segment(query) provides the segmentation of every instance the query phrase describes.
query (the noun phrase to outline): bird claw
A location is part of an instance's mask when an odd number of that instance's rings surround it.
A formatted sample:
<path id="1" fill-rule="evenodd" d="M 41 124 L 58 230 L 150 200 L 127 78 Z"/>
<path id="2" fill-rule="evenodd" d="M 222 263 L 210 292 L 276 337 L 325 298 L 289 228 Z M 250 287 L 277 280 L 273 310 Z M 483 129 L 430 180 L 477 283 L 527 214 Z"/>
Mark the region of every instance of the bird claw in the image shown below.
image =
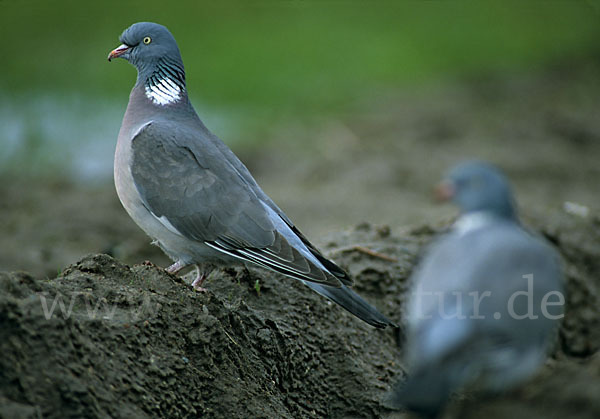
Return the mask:
<path id="1" fill-rule="evenodd" d="M 204 293 L 208 291 L 207 289 L 202 287 L 203 282 L 205 281 L 207 277 L 206 274 L 200 272 L 200 269 L 198 265 L 196 265 L 196 273 L 197 271 L 196 277 L 193 281 L 191 285 L 194 290 L 200 292 Z M 164 270 L 170 274 L 175 275 L 180 271 L 190 265 L 187 265 L 180 260 L 177 261 Z"/>
<path id="2" fill-rule="evenodd" d="M 197 275 L 191 285 L 194 290 L 200 292 L 206 292 L 209 291 L 201 286 L 206 279 L 207 277 L 204 273 L 200 273 L 199 269 Z"/>
<path id="3" fill-rule="evenodd" d="M 176 274 L 187 266 L 189 266 L 185 264 L 180 260 L 179 260 L 177 261 L 165 269 L 168 273 L 172 274 Z"/>

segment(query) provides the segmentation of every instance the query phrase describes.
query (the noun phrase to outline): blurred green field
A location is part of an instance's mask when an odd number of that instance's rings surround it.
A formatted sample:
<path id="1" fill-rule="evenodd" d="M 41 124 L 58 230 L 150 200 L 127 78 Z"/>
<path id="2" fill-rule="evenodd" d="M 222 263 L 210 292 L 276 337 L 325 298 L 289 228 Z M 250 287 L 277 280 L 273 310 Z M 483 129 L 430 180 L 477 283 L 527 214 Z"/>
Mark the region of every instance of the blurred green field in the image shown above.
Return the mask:
<path id="1" fill-rule="evenodd" d="M 110 178 L 114 143 L 136 70 L 121 59 L 109 64 L 106 58 L 109 51 L 119 45 L 119 34 L 133 22 L 148 20 L 168 25 L 178 41 L 186 65 L 188 86 L 192 100 L 207 125 L 230 145 L 251 148 L 264 141 L 271 127 L 284 125 L 293 131 L 295 124 L 364 112 L 372 106 L 394 99 L 399 93 L 431 84 L 438 86 L 463 78 L 531 71 L 556 63 L 561 65 L 595 60 L 600 56 L 600 13 L 597 1 L 278 1 L 191 1 L 169 2 L 155 0 L 87 2 L 74 1 L 0 0 L 0 55 L 2 59 L 0 83 L 0 172 L 45 173 L 49 171 L 82 174 L 84 178 Z"/>
<path id="2" fill-rule="evenodd" d="M 204 103 L 217 106 L 245 106 L 268 109 L 272 112 L 319 113 L 342 109 L 365 95 L 370 96 L 399 87 L 458 76 L 516 70 L 600 51 L 600 17 L 592 2 L 571 0 L 565 1 L 278 1 L 215 2 L 197 1 L 170 2 L 151 0 L 140 2 L 18 1 L 0 0 L 1 55 L 3 59 L 0 91 L 15 94 L 25 91 L 50 91 L 71 92 L 122 99 L 134 81 L 134 70 L 122 62 L 110 65 L 106 61 L 107 52 L 117 45 L 120 32 L 133 22 L 147 20 L 163 23 L 171 29 L 179 42 L 187 69 L 190 91 Z"/>

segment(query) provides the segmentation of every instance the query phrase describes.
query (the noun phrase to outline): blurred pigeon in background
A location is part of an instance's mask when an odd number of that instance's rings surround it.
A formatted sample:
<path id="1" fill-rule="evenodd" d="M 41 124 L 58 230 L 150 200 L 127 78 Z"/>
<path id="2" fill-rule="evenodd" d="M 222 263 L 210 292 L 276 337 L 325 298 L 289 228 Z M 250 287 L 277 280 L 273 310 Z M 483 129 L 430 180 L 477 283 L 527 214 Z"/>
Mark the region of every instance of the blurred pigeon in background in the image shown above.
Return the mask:
<path id="1" fill-rule="evenodd" d="M 121 45 L 109 53 L 108 59 L 124 58 L 137 68 L 138 74 L 121 127 L 116 148 L 114 174 L 118 196 L 131 217 L 175 263 L 166 269 L 174 274 L 187 266 L 196 265 L 198 274 L 192 285 L 199 290 L 208 273 L 215 267 L 240 262 L 250 262 L 297 279 L 371 325 L 382 328 L 393 323 L 349 288 L 353 282 L 346 272 L 322 255 L 302 234 L 289 219 L 261 189 L 246 168 L 227 146 L 207 129 L 192 107 L 187 94 L 184 67 L 176 41 L 166 27 L 153 23 L 144 22 L 131 25 L 120 37 Z"/>
<path id="2" fill-rule="evenodd" d="M 404 408 L 429 417 L 436 417 L 452 393 L 467 385 L 478 391 L 495 392 L 507 389 L 529 378 L 544 361 L 564 306 L 561 270 L 558 256 L 551 247 L 522 228 L 517 220 L 511 190 L 505 177 L 494 166 L 474 161 L 457 166 L 437 188 L 438 196 L 444 200 L 452 200 L 460 209 L 461 214 L 451 231 L 433 243 L 414 273 L 408 313 L 407 359 L 408 379 L 395 385 L 384 401 L 386 407 L 397 409 Z"/>

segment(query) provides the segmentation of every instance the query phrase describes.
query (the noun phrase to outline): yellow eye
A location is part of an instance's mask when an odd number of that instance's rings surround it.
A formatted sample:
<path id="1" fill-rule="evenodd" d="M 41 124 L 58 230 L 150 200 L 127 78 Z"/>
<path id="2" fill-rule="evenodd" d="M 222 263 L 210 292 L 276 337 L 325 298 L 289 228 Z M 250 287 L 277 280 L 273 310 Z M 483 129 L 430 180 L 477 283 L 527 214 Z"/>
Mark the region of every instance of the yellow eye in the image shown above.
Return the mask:
<path id="1" fill-rule="evenodd" d="M 147 36 L 143 38 L 143 43 L 147 45 L 151 43 L 152 39 L 148 36 Z"/>

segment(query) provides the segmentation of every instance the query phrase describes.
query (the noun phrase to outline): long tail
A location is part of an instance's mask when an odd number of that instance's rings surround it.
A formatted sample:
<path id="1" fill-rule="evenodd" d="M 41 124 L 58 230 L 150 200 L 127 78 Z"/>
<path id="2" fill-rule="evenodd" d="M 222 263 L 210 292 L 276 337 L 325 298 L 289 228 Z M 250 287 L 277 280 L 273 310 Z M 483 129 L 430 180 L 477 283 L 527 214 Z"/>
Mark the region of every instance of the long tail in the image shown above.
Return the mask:
<path id="1" fill-rule="evenodd" d="M 338 288 L 326 286 L 311 282 L 302 281 L 309 287 L 318 293 L 336 303 L 357 317 L 371 325 L 378 328 L 384 328 L 388 326 L 398 327 L 392 322 L 352 290 L 344 285 Z"/>

